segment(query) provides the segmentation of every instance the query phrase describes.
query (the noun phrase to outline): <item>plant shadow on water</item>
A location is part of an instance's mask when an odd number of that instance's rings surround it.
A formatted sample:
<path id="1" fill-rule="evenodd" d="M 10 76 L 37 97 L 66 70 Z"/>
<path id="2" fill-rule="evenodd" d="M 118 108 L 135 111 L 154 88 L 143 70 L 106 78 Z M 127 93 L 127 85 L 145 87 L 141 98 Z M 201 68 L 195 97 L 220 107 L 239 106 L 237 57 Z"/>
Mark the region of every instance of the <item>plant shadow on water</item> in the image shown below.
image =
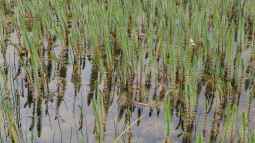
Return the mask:
<path id="1" fill-rule="evenodd" d="M 101 85 L 92 85 L 96 83 L 91 82 L 93 77 L 94 72 L 99 72 L 97 71 L 93 71 L 93 66 L 89 60 L 85 59 L 85 64 L 84 69 L 81 69 L 80 74 L 80 81 L 78 80 L 73 81 L 73 70 L 75 65 L 71 64 L 66 64 L 63 68 L 67 69 L 58 69 L 61 71 L 56 71 L 52 70 L 52 74 L 56 74 L 62 72 L 66 72 L 66 74 L 62 73 L 55 79 L 49 79 L 47 85 L 49 91 L 47 97 L 35 103 L 33 97 L 28 97 L 36 95 L 29 95 L 29 87 L 25 87 L 25 81 L 21 76 L 22 73 L 17 77 L 20 83 L 22 83 L 18 89 L 23 92 L 23 94 L 20 100 L 20 108 L 21 119 L 20 123 L 24 133 L 34 132 L 38 133 L 38 142 L 77 142 L 77 136 L 83 136 L 89 142 L 94 142 L 93 134 L 95 129 L 95 121 L 92 109 L 85 101 L 92 100 L 89 94 L 95 90 L 93 86 L 103 86 Z M 120 132 L 118 128 L 125 128 L 125 124 L 126 120 L 133 122 L 142 117 L 141 121 L 137 122 L 132 128 L 131 132 L 138 141 L 147 142 L 153 142 L 162 140 L 164 135 L 162 122 L 163 118 L 161 113 L 156 113 L 159 115 L 152 115 L 151 110 L 154 108 L 144 107 L 148 105 L 139 105 L 139 102 L 136 109 L 132 109 L 132 116 L 122 122 L 122 118 L 128 118 L 126 114 L 130 114 L 123 110 L 129 110 L 127 109 L 122 109 L 122 104 L 118 105 L 118 102 L 127 102 L 125 101 L 118 101 L 117 97 L 113 97 L 112 102 L 105 107 L 108 113 L 105 129 L 106 142 L 111 142 L 114 140 L 114 136 Z M 135 105 L 131 104 L 132 108 L 135 108 Z M 52 69 L 57 69 L 58 68 L 53 66 Z M 80 84 L 79 88 L 75 85 Z M 29 136 L 25 137 L 29 140 Z M 157 134 L 154 133 L 156 129 Z M 80 83 L 74 83 L 79 81 Z M 35 134 L 35 139 L 37 134 Z"/>
<path id="2" fill-rule="evenodd" d="M 205 2 L 180 0 L 139 1 L 131 0 L 129 2 L 121 0 L 111 1 L 65 0 L 61 2 L 55 0 L 44 3 L 38 0 L 32 1 L 10 1 L 2 0 L 0 4 L 0 47 L 0 138 L 1 142 L 27 143 L 32 142 L 59 142 L 63 143 L 84 142 L 125 142 L 168 143 L 177 142 L 182 143 L 201 142 L 242 142 L 255 142 L 254 122 L 255 108 L 254 98 L 255 88 L 255 52 L 254 47 L 255 35 L 254 16 L 249 13 L 254 10 L 254 2 L 250 0 L 240 2 L 235 0 L 222 1 L 218 0 Z"/>
<path id="3" fill-rule="evenodd" d="M 156 85 L 162 83 L 152 82 L 158 80 L 149 75 L 149 81 L 144 79 L 145 74 L 139 75 L 133 75 L 129 83 L 122 85 L 112 85 L 111 90 L 107 89 L 109 82 L 105 80 L 100 81 L 98 76 L 99 72 L 88 55 L 80 64 L 72 64 L 68 63 L 68 59 L 59 60 L 59 63 L 53 61 L 49 62 L 50 59 L 46 58 L 45 63 L 48 75 L 44 86 L 47 90 L 46 95 L 40 100 L 35 100 L 36 96 L 41 96 L 35 94 L 28 80 L 24 71 L 19 71 L 19 64 L 15 60 L 17 53 L 14 48 L 10 48 L 7 52 L 7 57 L 11 57 L 7 61 L 9 68 L 14 70 L 18 69 L 15 73 L 18 73 L 15 78 L 17 82 L 17 96 L 20 96 L 17 105 L 19 109 L 19 126 L 21 126 L 25 142 L 29 141 L 32 135 L 35 142 L 77 142 L 82 138 L 88 142 L 95 142 L 96 116 L 91 106 L 93 100 L 97 101 L 96 91 L 101 92 L 97 96 L 102 96 L 104 100 L 109 100 L 103 102 L 103 114 L 106 114 L 103 120 L 103 133 L 105 142 L 113 142 L 123 132 L 125 132 L 119 141 L 133 140 L 139 142 L 161 142 L 165 139 L 164 132 L 164 116 L 162 112 L 163 108 L 162 104 L 163 100 L 160 96 L 162 85 Z M 215 119 L 221 111 L 222 105 L 216 105 L 221 101 L 213 101 L 218 99 L 213 99 L 208 92 L 213 92 L 203 80 L 198 95 L 198 103 L 195 110 L 196 117 L 193 122 L 193 128 L 191 133 L 201 132 L 205 134 L 205 137 L 211 137 L 215 124 L 220 126 L 223 122 Z M 183 142 L 184 130 L 184 109 L 181 99 L 172 99 L 175 106 L 172 111 L 173 117 L 172 123 L 174 130 L 172 134 L 172 140 L 176 142 Z M 247 104 L 250 99 L 245 94 L 240 96 L 239 106 L 235 109 L 244 112 L 250 109 L 250 123 L 255 121 L 251 118 L 254 114 L 253 103 Z M 68 55 L 62 56 L 61 47 L 55 47 L 53 52 L 61 58 L 68 58 Z M 144 87 L 137 87 L 142 85 L 139 83 L 143 81 Z M 243 116 L 238 114 L 237 116 Z"/>

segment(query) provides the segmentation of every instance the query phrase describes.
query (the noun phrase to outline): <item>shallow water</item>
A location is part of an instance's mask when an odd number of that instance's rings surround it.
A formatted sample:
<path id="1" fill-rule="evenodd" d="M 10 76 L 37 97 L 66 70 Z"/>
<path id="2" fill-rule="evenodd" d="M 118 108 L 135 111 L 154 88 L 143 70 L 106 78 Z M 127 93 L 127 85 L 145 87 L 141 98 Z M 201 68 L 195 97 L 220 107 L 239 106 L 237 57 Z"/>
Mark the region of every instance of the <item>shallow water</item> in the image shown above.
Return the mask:
<path id="1" fill-rule="evenodd" d="M 93 71 L 93 65 L 88 55 L 83 64 L 84 65 L 79 74 L 73 72 L 74 66 L 69 50 L 69 58 L 67 64 L 59 68 L 59 62 L 52 60 L 52 67 L 50 73 L 49 81 L 44 86 L 45 88 L 48 83 L 49 91 L 47 94 L 34 91 L 31 96 L 25 81 L 26 73 L 23 71 L 17 75 L 19 67 L 18 57 L 17 52 L 14 47 L 9 46 L 6 54 L 7 60 L 7 66 L 12 77 L 18 76 L 14 80 L 14 87 L 17 92 L 17 97 L 20 101 L 16 106 L 16 113 L 19 119 L 20 128 L 23 134 L 23 142 L 36 142 L 40 143 L 51 142 L 61 142 L 65 143 L 82 142 L 87 142 L 91 143 L 96 142 L 96 136 L 94 132 L 95 124 L 95 115 L 91 105 L 87 104 L 90 91 L 92 87 L 91 82 Z M 151 81 L 151 87 L 145 90 L 142 99 L 136 95 L 136 84 L 139 84 L 139 80 L 144 80 L 144 75 L 138 72 L 134 81 L 133 93 L 135 97 L 132 98 L 134 110 L 131 114 L 130 119 L 125 119 L 125 115 L 119 116 L 121 109 L 122 102 L 128 102 L 119 100 L 119 94 L 126 94 L 119 85 L 113 85 L 110 95 L 110 99 L 105 106 L 107 116 L 105 121 L 104 141 L 110 143 L 118 139 L 118 142 L 138 142 L 155 143 L 165 141 L 164 122 L 164 113 L 162 104 L 158 107 L 152 107 L 148 104 L 155 102 L 162 102 L 157 98 L 153 98 L 159 94 L 157 81 Z M 211 110 L 207 114 L 205 106 L 207 100 L 205 96 L 205 86 L 203 86 L 199 92 L 197 105 L 195 108 L 195 119 L 193 123 L 192 140 L 194 141 L 197 134 L 202 134 L 208 143 L 211 134 L 215 113 L 218 109 L 219 98 L 215 97 Z M 242 112 L 248 112 L 248 104 L 250 101 L 249 130 L 255 129 L 254 123 L 255 105 L 252 97 L 252 102 L 245 89 L 240 97 L 238 108 L 239 113 L 234 124 L 239 128 L 242 118 Z M 174 142 L 183 142 L 183 129 L 177 127 L 180 120 L 176 108 L 173 109 L 172 130 L 170 139 Z M 104 89 L 106 82 L 105 80 L 99 81 L 96 85 L 101 93 L 100 96 L 104 96 Z M 57 46 L 54 49 L 55 55 L 61 57 L 61 47 Z M 61 68 L 65 68 L 66 73 L 64 78 L 60 78 L 61 72 Z M 219 131 L 223 131 L 224 120 L 221 119 Z M 40 102 L 36 100 L 40 93 L 44 95 Z M 131 123 L 130 130 L 125 120 Z M 28 101 L 30 95 L 34 100 Z M 46 66 L 48 62 L 47 56 L 45 59 Z M 123 99 L 128 100 L 129 96 Z M 75 75 L 79 77 L 73 79 Z M 3 65 L 3 59 L 0 64 Z M 220 133 L 219 137 L 223 137 Z M 64 99 L 58 99 L 62 97 Z"/>

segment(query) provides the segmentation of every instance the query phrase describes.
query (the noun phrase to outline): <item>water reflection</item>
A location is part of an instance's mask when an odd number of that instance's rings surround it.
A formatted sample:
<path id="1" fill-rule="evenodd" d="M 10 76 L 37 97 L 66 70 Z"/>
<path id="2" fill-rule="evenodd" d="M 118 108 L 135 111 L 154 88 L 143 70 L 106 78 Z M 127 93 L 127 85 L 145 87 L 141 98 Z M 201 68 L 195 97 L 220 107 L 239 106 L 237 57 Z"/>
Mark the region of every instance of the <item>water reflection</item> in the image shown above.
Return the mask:
<path id="1" fill-rule="evenodd" d="M 248 111 L 249 126 L 249 130 L 253 129 L 254 102 L 249 90 L 253 86 L 253 82 L 248 73 L 243 73 L 243 86 L 239 86 L 235 82 L 230 80 L 224 75 L 220 80 L 210 73 L 210 61 L 209 58 L 204 73 L 198 81 L 197 86 L 195 107 L 191 106 L 186 100 L 185 89 L 187 88 L 185 84 L 189 78 L 186 74 L 184 68 L 177 67 L 174 81 L 169 76 L 165 62 L 160 57 L 155 64 L 150 65 L 146 62 L 147 57 L 145 52 L 145 62 L 141 64 L 137 64 L 135 70 L 126 73 L 126 77 L 122 77 L 122 50 L 119 49 L 115 32 L 111 32 L 111 37 L 114 57 L 112 65 L 107 62 L 107 59 L 104 42 L 100 41 L 95 51 L 84 50 L 79 44 L 76 48 L 69 48 L 65 45 L 58 44 L 54 36 L 48 35 L 44 50 L 39 52 L 40 58 L 42 62 L 42 68 L 35 74 L 28 74 L 24 66 L 29 64 L 26 51 L 17 52 L 17 49 L 11 46 L 5 51 L 1 51 L 1 64 L 7 66 L 6 73 L 11 72 L 15 86 L 15 97 L 16 117 L 19 127 L 23 131 L 24 142 L 96 142 L 94 141 L 117 142 L 180 142 L 189 143 L 194 141 L 198 135 L 202 135 L 207 142 L 218 142 L 223 135 L 218 133 L 225 131 L 227 111 L 239 111 L 238 116 L 233 123 L 240 127 L 244 112 Z M 165 118 L 164 103 L 165 99 L 171 106 L 169 113 L 172 117 L 171 127 L 171 135 L 166 135 L 164 122 Z M 102 71 L 98 59 L 103 59 L 105 72 Z M 223 87 L 220 94 L 217 86 L 218 82 L 222 82 Z M 99 114 L 101 118 L 99 119 L 94 109 L 100 110 Z M 233 135 L 239 133 L 236 131 L 230 131 Z M 170 86 L 172 92 L 167 92 Z M 145 39 L 141 41 L 146 45 Z M 95 108 L 95 103 L 100 105 Z M 70 56 L 73 54 L 79 56 Z"/>

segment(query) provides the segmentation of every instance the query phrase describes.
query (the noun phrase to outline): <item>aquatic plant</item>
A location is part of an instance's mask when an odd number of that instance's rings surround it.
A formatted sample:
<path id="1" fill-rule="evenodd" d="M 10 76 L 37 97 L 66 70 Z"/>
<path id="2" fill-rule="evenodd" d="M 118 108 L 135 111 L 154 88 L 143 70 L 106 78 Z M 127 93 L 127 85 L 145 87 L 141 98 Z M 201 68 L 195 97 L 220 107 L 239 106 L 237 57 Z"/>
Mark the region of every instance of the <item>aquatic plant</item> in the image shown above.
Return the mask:
<path id="1" fill-rule="evenodd" d="M 111 141 L 119 142 L 124 141 L 128 142 L 137 141 L 130 138 L 136 137 L 134 130 L 144 124 L 142 118 L 151 119 L 154 115 L 159 117 L 160 123 L 164 124 L 164 132 L 165 142 L 169 142 L 176 137 L 182 142 L 220 142 L 231 141 L 250 142 L 254 135 L 249 133 L 252 113 L 253 101 L 255 90 L 254 82 L 255 58 L 254 42 L 255 38 L 254 6 L 255 2 L 251 0 L 213 0 L 192 0 L 132 0 L 128 1 L 120 0 L 56 0 L 44 1 L 0 0 L 0 32 L 1 96 L 1 129 L 6 121 L 8 125 L 8 132 L 1 132 L 1 139 L 5 141 L 4 137 L 8 135 L 8 141 L 15 142 L 28 141 L 35 142 L 38 138 L 45 136 L 43 130 L 46 117 L 51 119 L 51 114 L 61 127 L 62 116 L 70 107 L 62 108 L 74 98 L 73 109 L 73 114 L 79 113 L 79 134 L 76 138 L 84 138 L 83 131 L 86 125 L 83 121 L 88 117 L 83 113 L 91 111 L 94 117 L 95 131 L 85 137 L 87 141 L 93 133 L 96 142 L 108 141 L 107 126 L 114 111 L 119 125 L 123 121 L 125 125 L 122 131 L 118 131 Z M 32 134 L 27 137 L 22 125 L 23 110 L 29 111 L 30 115 L 29 129 Z M 246 107 L 242 107 L 244 100 L 248 103 L 247 112 Z M 75 99 L 82 99 L 81 103 L 77 103 Z M 240 115 L 241 107 L 244 112 Z M 233 129 L 240 126 L 240 130 Z M 62 130 L 60 129 L 62 142 Z M 73 91 L 73 96 L 69 94 Z M 222 130 L 224 134 L 219 134 Z"/>

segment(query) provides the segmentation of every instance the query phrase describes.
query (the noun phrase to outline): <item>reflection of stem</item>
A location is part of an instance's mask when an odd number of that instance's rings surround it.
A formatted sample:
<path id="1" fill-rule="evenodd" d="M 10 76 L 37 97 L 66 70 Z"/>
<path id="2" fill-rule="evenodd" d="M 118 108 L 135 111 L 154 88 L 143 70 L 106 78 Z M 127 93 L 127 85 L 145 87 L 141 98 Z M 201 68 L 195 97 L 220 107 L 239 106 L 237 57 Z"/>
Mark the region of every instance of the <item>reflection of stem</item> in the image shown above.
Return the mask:
<path id="1" fill-rule="evenodd" d="M 86 138 L 86 142 L 89 142 L 89 137 L 87 125 L 87 120 L 86 116 L 87 118 L 86 114 L 84 119 L 85 121 L 85 126 L 86 126 L 85 130 Z"/>
<path id="2" fill-rule="evenodd" d="M 61 130 L 59 119 L 56 120 L 58 120 L 58 124 L 60 133 L 61 139 L 61 143 L 63 142 L 62 139 L 63 138 L 62 135 L 62 128 Z"/>
<path id="3" fill-rule="evenodd" d="M 74 96 L 74 99 L 72 112 L 75 114 L 75 110 L 76 100 L 76 96 Z"/>
<path id="4" fill-rule="evenodd" d="M 248 130 L 249 130 L 251 126 L 250 125 L 251 119 L 250 121 L 250 117 L 251 113 L 250 115 L 251 109 L 252 99 L 252 97 L 253 99 L 252 94 L 249 94 L 248 108 L 248 112 L 247 110 L 248 114 L 247 112 L 248 122 Z"/>
<path id="5" fill-rule="evenodd" d="M 52 143 L 54 143 L 55 131 L 54 131 L 52 139 Z"/>
<path id="6" fill-rule="evenodd" d="M 70 140 L 69 142 L 72 143 L 72 127 L 71 127 Z"/>
<path id="7" fill-rule="evenodd" d="M 79 126 L 79 130 L 82 131 L 83 127 L 83 111 L 81 106 L 79 107 L 80 109 L 80 117 Z"/>
<path id="8" fill-rule="evenodd" d="M 137 119 L 123 131 L 113 142 L 113 143 L 117 143 L 125 133 L 129 131 L 131 128 L 132 127 L 145 117 L 145 114 L 143 115 L 139 118 Z"/>

